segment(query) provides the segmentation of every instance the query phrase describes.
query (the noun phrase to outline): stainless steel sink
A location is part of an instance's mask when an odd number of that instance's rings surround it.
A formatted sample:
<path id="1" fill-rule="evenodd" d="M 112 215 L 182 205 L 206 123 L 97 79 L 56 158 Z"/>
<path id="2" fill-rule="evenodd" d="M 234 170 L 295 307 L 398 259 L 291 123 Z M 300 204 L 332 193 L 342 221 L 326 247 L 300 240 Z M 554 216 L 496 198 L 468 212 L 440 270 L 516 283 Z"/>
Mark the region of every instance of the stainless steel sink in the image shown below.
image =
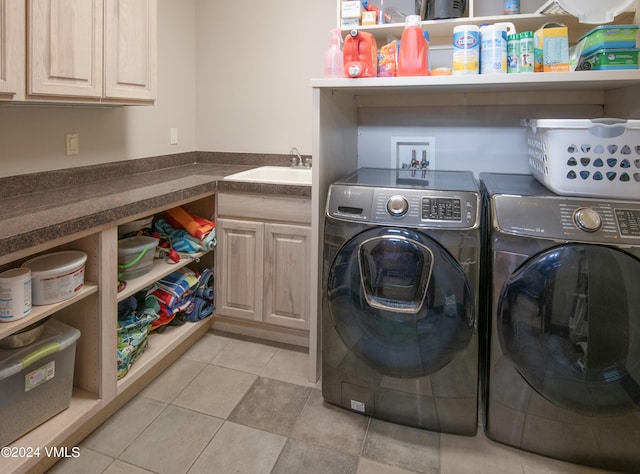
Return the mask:
<path id="1" fill-rule="evenodd" d="M 289 185 L 296 185 L 311 186 L 311 168 L 297 167 L 271 166 L 260 167 L 226 176 L 223 180 L 229 180 L 247 182 L 265 183 Z"/>

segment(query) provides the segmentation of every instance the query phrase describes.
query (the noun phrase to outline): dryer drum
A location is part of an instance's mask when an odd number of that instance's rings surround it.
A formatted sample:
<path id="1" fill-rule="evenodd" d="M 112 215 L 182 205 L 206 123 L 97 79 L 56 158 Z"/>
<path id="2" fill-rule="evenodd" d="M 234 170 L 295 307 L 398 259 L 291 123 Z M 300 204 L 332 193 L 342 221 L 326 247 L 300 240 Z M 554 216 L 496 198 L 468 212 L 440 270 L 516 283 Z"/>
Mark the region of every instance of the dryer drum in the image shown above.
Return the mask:
<path id="1" fill-rule="evenodd" d="M 455 356 L 469 345 L 474 329 L 474 317 L 473 298 L 465 273 L 452 256 L 439 244 L 425 235 L 408 229 L 374 228 L 358 234 L 341 248 L 329 270 L 327 296 L 330 319 L 343 343 L 359 358 L 381 374 L 402 378 L 413 378 L 431 374 L 448 364 Z"/>
<path id="2" fill-rule="evenodd" d="M 498 310 L 497 329 L 501 348 L 530 386 L 556 405 L 591 416 L 613 416 L 637 410 L 640 405 L 640 278 L 640 260 L 620 250 L 599 245 L 567 244 L 546 250 L 525 261 L 507 280 L 502 289 Z"/>

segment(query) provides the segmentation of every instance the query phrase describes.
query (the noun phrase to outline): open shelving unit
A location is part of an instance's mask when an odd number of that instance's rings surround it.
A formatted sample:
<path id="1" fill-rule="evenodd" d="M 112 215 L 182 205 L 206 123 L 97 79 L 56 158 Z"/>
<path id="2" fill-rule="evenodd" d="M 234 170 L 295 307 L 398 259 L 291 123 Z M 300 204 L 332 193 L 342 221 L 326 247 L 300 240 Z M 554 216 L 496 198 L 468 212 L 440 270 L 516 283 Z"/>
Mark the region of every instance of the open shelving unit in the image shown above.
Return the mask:
<path id="1" fill-rule="evenodd" d="M 577 17 L 569 14 L 548 14 L 542 13 L 549 2 L 540 1 L 536 2 L 537 7 L 527 11 L 523 10 L 521 14 L 507 15 L 501 15 L 502 0 L 468 0 L 468 6 L 465 17 L 421 21 L 421 27 L 429 32 L 431 45 L 452 45 L 453 29 L 459 25 L 476 25 L 491 24 L 501 22 L 510 22 L 514 24 L 517 32 L 526 31 L 534 31 L 547 22 L 554 22 L 561 23 L 567 26 L 569 30 L 569 42 L 576 42 L 578 38 L 597 25 L 592 24 L 580 23 Z M 405 24 L 401 22 L 384 24 L 354 27 L 359 30 L 369 32 L 375 36 L 380 45 L 390 36 L 400 39 Z M 635 11 L 631 9 L 619 14 L 615 19 L 616 24 L 635 24 Z M 338 1 L 337 25 L 341 25 L 341 12 L 340 1 Z M 347 34 L 353 27 L 341 27 L 342 35 Z M 409 14 L 413 13 L 411 10 L 403 12 Z M 409 3 L 413 7 L 413 0 Z M 526 2 L 522 2 L 524 8 Z M 375 1 L 371 3 L 378 5 Z M 527 5 L 532 3 L 527 1 Z"/>
<path id="2" fill-rule="evenodd" d="M 149 344 L 142 356 L 136 361 L 125 376 L 117 382 L 117 394 L 123 393 L 149 374 L 158 364 L 162 362 L 166 354 L 178 349 L 183 342 L 208 330 L 211 324 L 211 317 L 197 322 L 188 322 L 180 326 L 173 326 L 168 328 L 163 332 L 155 331 L 149 334 Z M 180 254 L 181 258 L 179 262 L 170 262 L 164 259 L 154 259 L 151 270 L 147 273 L 132 280 L 128 280 L 125 289 L 119 293 L 117 298 L 118 302 L 150 286 L 156 281 L 193 262 L 198 262 L 211 252 L 200 252 L 191 254 Z"/>
<path id="3" fill-rule="evenodd" d="M 168 328 L 162 333 L 152 333 L 150 343 L 146 351 L 120 381 L 116 376 L 117 322 L 117 303 L 174 271 L 193 262 L 199 262 L 204 266 L 213 267 L 214 251 L 183 255 L 179 263 L 168 263 L 161 259 L 154 260 L 151 272 L 127 282 L 126 288 L 118 294 L 116 286 L 117 264 L 117 225 L 125 222 L 120 221 L 42 244 L 34 249 L 26 249 L 5 258 L 0 266 L 0 271 L 18 266 L 33 256 L 54 251 L 75 249 L 84 251 L 88 256 L 85 266 L 85 282 L 83 288 L 69 300 L 44 306 L 33 306 L 30 314 L 16 321 L 0 324 L 0 339 L 34 323 L 50 316 L 80 330 L 81 335 L 76 344 L 73 389 L 69 407 L 13 442 L 10 447 L 41 447 L 41 456 L 9 458 L 0 458 L 0 471 L 4 473 L 25 472 L 43 472 L 57 460 L 44 455 L 43 447 L 72 446 L 132 397 L 187 349 L 211 327 L 211 318 Z M 151 215 L 179 205 L 201 216 L 214 216 L 214 193 L 210 192 L 187 201 L 168 202 L 161 208 L 148 210 Z M 130 220 L 144 216 L 134 215 Z"/>
<path id="4" fill-rule="evenodd" d="M 77 294 L 70 298 L 60 302 L 47 305 L 37 306 L 33 306 L 29 314 L 18 320 L 10 322 L 6 322 L 0 325 L 0 340 L 10 335 L 65 308 L 83 299 L 91 294 L 97 293 L 99 288 L 97 283 L 93 282 L 85 281 L 83 288 L 79 290 Z"/>
<path id="5" fill-rule="evenodd" d="M 208 252 L 199 252 L 192 254 L 180 254 L 181 258 L 179 262 L 169 262 L 164 259 L 154 259 L 151 270 L 147 273 L 139 277 L 127 281 L 126 286 L 122 291 L 118 293 L 117 300 L 119 302 L 149 286 L 154 282 L 191 263 L 199 261 Z"/>

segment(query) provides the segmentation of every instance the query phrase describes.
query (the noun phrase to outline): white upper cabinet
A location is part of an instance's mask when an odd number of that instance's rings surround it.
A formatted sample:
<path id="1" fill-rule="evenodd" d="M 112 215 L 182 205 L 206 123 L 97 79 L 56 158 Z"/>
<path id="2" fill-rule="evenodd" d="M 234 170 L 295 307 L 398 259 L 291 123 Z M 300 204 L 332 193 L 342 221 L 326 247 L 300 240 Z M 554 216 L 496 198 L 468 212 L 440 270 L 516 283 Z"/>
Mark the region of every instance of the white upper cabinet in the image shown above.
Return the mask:
<path id="1" fill-rule="evenodd" d="M 155 100 L 157 91 L 157 0 L 110 0 L 105 3 L 104 18 L 104 37 L 105 41 L 104 74 L 105 97 L 111 99 L 124 99 Z"/>
<path id="2" fill-rule="evenodd" d="M 26 16 L 27 38 L 26 101 L 132 103 L 150 103 L 156 99 L 157 65 L 157 0 L 29 0 Z"/>
<path id="3" fill-rule="evenodd" d="M 24 37 L 25 33 L 24 26 L 25 6 L 24 2 L 12 0 L 0 0 L 0 100 L 12 100 L 23 95 L 24 91 L 24 84 L 23 80 L 25 67 L 24 61 L 25 53 Z"/>
<path id="4" fill-rule="evenodd" d="M 28 12 L 28 42 L 29 50 L 27 92 L 28 96 L 57 96 L 102 98 L 103 28 L 103 9 L 102 0 L 30 0 Z"/>

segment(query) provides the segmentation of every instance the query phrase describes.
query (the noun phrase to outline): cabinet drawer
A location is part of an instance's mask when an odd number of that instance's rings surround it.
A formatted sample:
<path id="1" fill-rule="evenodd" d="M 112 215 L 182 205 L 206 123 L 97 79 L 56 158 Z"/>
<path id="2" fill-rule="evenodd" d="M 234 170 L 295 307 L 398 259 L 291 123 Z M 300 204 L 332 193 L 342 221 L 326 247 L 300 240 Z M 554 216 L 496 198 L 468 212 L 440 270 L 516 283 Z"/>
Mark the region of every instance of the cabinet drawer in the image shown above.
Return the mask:
<path id="1" fill-rule="evenodd" d="M 311 220 L 311 201 L 309 198 L 253 195 L 230 193 L 220 193 L 217 197 L 217 213 L 219 217 L 237 217 L 258 219 L 262 221 L 270 220 L 296 223 L 309 224 Z"/>

